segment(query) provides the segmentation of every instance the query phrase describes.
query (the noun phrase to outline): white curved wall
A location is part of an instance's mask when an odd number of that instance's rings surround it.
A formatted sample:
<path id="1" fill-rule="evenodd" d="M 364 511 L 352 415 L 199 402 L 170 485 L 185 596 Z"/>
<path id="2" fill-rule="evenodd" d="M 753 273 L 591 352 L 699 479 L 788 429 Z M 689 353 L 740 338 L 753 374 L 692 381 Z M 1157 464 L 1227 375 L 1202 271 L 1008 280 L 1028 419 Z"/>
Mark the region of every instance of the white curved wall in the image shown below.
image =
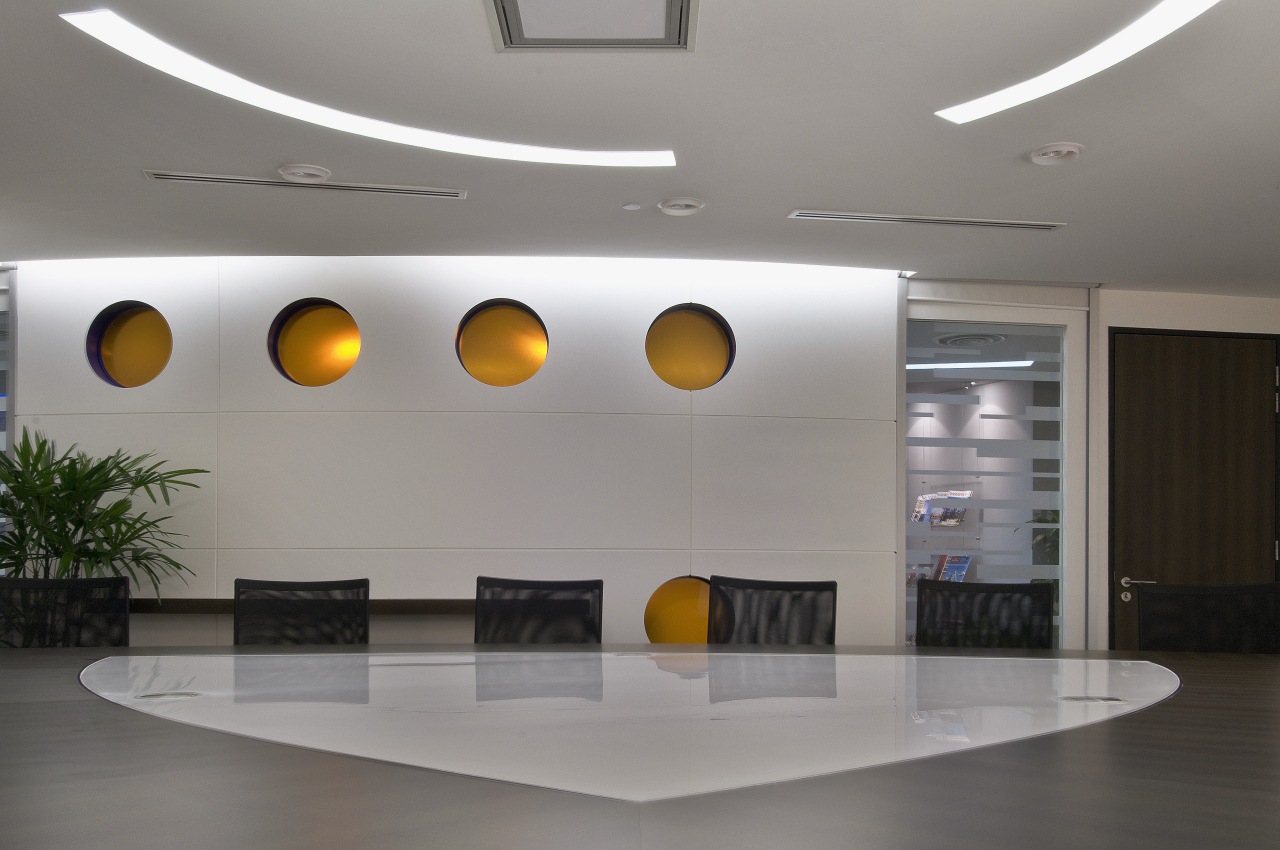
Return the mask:
<path id="1" fill-rule="evenodd" d="M 173 527 L 188 535 L 184 559 L 197 573 L 188 585 L 166 584 L 164 596 L 228 597 L 235 577 L 298 578 L 369 576 L 378 598 L 470 598 L 476 574 L 605 580 L 605 640 L 644 641 L 641 613 L 651 590 L 671 576 L 688 573 L 839 580 L 838 641 L 867 644 L 897 643 L 898 357 L 902 292 L 893 271 L 718 262 L 531 258 L 336 258 L 326 257 L 91 260 L 21 263 L 14 288 L 15 429 L 28 426 L 91 451 L 154 450 L 176 465 L 210 468 L 201 490 L 180 496 Z M 266 331 L 282 307 L 307 296 L 329 298 L 349 310 L 361 329 L 362 355 L 347 376 L 328 386 L 308 389 L 283 380 L 267 358 Z M 460 367 L 453 349 L 457 323 L 470 307 L 492 298 L 513 298 L 533 307 L 547 326 L 550 344 L 546 366 L 525 384 L 501 389 L 477 383 Z M 738 353 L 730 375 L 713 387 L 693 394 L 670 387 L 653 375 L 644 356 L 644 332 L 662 309 L 689 301 L 710 305 L 734 328 Z M 175 335 L 172 360 L 157 380 L 133 390 L 107 386 L 87 366 L 84 335 L 97 312 L 119 300 L 143 300 L 163 312 Z"/>

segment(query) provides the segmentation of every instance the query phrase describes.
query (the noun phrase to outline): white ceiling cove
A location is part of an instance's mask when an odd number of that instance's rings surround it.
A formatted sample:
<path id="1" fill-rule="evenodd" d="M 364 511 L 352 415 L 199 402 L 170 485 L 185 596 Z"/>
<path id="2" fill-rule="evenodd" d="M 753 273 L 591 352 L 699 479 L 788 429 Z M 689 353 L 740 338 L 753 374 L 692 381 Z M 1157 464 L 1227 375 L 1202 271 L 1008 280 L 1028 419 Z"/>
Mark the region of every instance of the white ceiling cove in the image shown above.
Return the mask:
<path id="1" fill-rule="evenodd" d="M 1068 4 L 1000 0 L 699 0 L 694 50 L 498 50 L 492 28 L 492 0 L 106 0 L 0 0 L 0 259 L 189 255 L 561 255 L 761 260 L 914 270 L 931 278 L 1099 283 L 1110 287 L 1280 296 L 1280 171 L 1273 152 L 1280 121 L 1280 4 L 1270 0 L 1225 0 L 1160 42 L 1097 76 L 1036 101 L 958 127 L 933 112 L 1027 79 L 1084 52 L 1151 9 L 1157 0 L 1073 0 Z M 673 150 L 676 167 L 610 168 L 503 161 L 427 150 L 357 136 L 265 112 L 167 76 L 97 42 L 58 16 L 101 6 L 204 61 L 276 91 L 356 115 L 463 136 L 574 150 Z M 272 182 L 287 162 L 328 167 L 337 183 L 439 187 L 465 191 L 465 200 L 371 192 L 276 191 L 272 185 L 151 181 L 146 170 L 231 175 Z M 1054 231 L 788 218 L 797 209 L 915 217 L 1063 223 Z M 1077 161 L 1050 169 L 1031 164 L 1029 152 L 1061 141 L 1085 146 Z M 694 217 L 663 216 L 656 204 L 671 197 L 698 197 L 706 206 Z"/>

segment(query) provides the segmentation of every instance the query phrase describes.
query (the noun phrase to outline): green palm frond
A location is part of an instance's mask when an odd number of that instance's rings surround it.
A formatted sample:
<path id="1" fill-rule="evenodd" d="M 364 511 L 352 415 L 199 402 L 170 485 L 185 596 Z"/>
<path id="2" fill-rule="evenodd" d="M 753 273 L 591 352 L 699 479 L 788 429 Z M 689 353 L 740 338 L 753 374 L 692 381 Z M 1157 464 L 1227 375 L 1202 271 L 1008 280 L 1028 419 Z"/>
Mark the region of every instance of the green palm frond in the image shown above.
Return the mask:
<path id="1" fill-rule="evenodd" d="M 208 472 L 202 469 L 169 469 L 151 453 L 133 456 L 120 449 L 103 458 L 94 458 L 74 447 L 60 453 L 52 439 L 25 429 L 9 454 L 0 454 L 0 518 L 0 565 L 9 575 L 48 578 L 70 578 L 125 574 L 136 582 L 145 581 L 158 591 L 160 577 L 191 572 L 168 552 L 180 547 L 175 538 L 182 536 L 163 527 L 169 516 L 153 517 L 135 505 L 170 503 L 172 493 L 181 488 L 199 487 L 190 477 Z"/>

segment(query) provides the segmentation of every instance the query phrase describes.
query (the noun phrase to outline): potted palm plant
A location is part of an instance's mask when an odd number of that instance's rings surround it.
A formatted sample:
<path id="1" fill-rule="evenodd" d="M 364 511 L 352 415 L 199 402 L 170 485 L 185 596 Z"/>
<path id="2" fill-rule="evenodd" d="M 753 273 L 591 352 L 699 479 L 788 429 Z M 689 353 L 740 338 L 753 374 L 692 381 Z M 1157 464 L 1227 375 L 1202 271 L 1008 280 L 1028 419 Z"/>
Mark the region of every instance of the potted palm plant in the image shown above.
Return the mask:
<path id="1" fill-rule="evenodd" d="M 83 645 L 76 614 L 92 615 L 95 601 L 101 610 L 104 597 L 122 597 L 127 641 L 128 582 L 148 583 L 158 592 L 161 577 L 191 572 L 170 554 L 179 547 L 178 534 L 163 527 L 169 516 L 151 516 L 137 504 L 169 504 L 173 490 L 198 486 L 191 477 L 208 471 L 200 469 L 169 469 L 151 453 L 132 455 L 122 449 L 96 459 L 74 446 L 60 453 L 52 439 L 25 429 L 10 454 L 0 454 L 0 518 L 0 567 L 6 575 L 0 582 L 0 645 Z M 82 627 L 91 631 L 103 624 L 90 622 Z M 70 602 L 80 611 L 68 611 Z M 118 637 L 103 642 L 119 643 Z"/>

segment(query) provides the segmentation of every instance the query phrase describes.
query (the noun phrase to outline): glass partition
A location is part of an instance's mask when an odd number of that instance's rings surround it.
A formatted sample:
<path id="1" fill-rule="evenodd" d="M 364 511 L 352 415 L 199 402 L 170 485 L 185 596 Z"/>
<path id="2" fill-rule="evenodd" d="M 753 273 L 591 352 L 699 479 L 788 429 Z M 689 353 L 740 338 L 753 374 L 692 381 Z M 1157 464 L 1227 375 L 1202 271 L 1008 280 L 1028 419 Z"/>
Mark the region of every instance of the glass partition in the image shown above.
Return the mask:
<path id="1" fill-rule="evenodd" d="M 10 317 L 10 295 L 13 273 L 11 268 L 0 268 L 0 451 L 8 451 L 8 428 L 12 407 L 10 396 L 10 388 L 12 384 L 11 367 Z"/>
<path id="2" fill-rule="evenodd" d="M 920 578 L 973 582 L 1051 582 L 1059 592 L 1062 585 L 1063 357 L 1065 329 L 1061 326 L 963 322 L 911 319 L 907 324 L 906 429 L 906 643 L 914 645 L 916 584 Z M 1055 601 L 1055 645 L 1060 645 L 1061 606 Z"/>
<path id="3" fill-rule="evenodd" d="M 0 268 L 0 452 L 7 452 L 9 447 L 9 425 L 12 408 L 10 389 L 12 382 L 10 371 L 11 356 L 9 296 L 12 277 L 12 270 Z M 8 522 L 6 517 L 0 517 L 0 530 L 6 529 Z M 0 568 L 0 576 L 4 575 L 6 571 Z"/>

